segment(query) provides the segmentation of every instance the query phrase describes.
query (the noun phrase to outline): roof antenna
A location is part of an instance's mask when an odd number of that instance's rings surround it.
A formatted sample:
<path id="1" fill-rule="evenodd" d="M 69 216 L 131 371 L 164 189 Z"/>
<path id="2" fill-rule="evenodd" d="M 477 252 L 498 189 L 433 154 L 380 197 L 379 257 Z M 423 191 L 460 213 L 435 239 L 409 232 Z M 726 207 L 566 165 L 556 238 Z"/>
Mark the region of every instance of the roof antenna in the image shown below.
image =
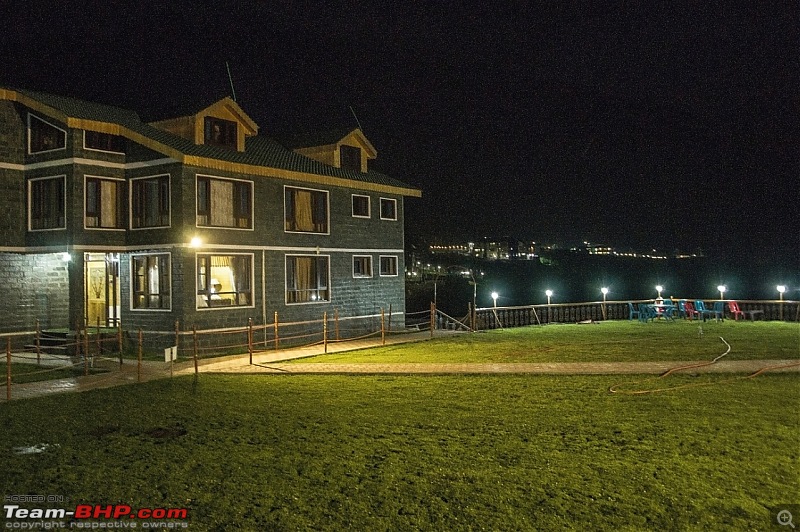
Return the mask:
<path id="1" fill-rule="evenodd" d="M 352 106 L 349 106 L 350 110 L 354 117 L 358 126 L 358 127 L 362 132 L 363 134 L 363 129 L 360 123 Z"/>
<path id="2" fill-rule="evenodd" d="M 230 84 L 231 86 L 232 97 L 235 103 L 236 101 L 236 96 L 229 65 L 227 61 L 226 62 L 226 66 Z"/>

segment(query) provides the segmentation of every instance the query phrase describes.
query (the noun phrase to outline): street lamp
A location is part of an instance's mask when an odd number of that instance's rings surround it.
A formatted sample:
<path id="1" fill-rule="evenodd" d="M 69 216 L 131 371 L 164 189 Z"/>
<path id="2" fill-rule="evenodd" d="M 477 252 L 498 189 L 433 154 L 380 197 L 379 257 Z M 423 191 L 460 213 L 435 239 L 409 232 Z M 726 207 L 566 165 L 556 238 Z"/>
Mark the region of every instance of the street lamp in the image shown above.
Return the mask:
<path id="1" fill-rule="evenodd" d="M 494 307 L 496 308 L 496 305 L 497 299 L 499 296 L 500 295 L 496 292 L 492 292 L 491 295 L 493 302 Z"/>
<path id="2" fill-rule="evenodd" d="M 658 295 L 658 299 L 662 299 L 662 298 L 661 294 L 663 290 L 663 286 L 662 285 L 658 285 L 654 288 L 657 290 Z"/>
<path id="3" fill-rule="evenodd" d="M 723 300 L 724 298 L 724 293 L 725 293 L 727 289 L 725 285 L 720 285 L 716 287 L 720 294 L 720 300 Z"/>
<path id="4" fill-rule="evenodd" d="M 550 317 L 551 313 L 550 306 L 551 302 L 551 298 L 553 294 L 552 290 L 548 289 L 545 293 L 547 297 L 547 303 L 548 307 L 547 318 L 548 324 L 550 321 Z"/>
<path id="5" fill-rule="evenodd" d="M 776 287 L 779 294 L 780 304 L 779 308 L 780 320 L 783 321 L 783 295 L 786 290 L 786 286 L 784 285 L 779 285 Z"/>
<path id="6" fill-rule="evenodd" d="M 606 301 L 606 297 L 609 291 L 608 287 L 603 287 L 602 286 L 601 291 L 603 295 L 603 304 L 602 308 L 603 320 L 607 320 Z"/>

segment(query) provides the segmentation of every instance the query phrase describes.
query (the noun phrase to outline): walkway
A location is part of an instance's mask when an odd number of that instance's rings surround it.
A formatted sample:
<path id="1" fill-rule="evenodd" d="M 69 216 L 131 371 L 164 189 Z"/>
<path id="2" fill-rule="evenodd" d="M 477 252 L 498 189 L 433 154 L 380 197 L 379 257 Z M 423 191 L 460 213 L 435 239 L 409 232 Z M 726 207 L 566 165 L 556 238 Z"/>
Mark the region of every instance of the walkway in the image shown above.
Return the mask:
<path id="1" fill-rule="evenodd" d="M 800 372 L 800 360 L 722 360 L 709 366 L 707 361 L 601 362 L 569 363 L 448 363 L 434 364 L 414 363 L 402 364 L 358 363 L 307 363 L 287 361 L 325 353 L 322 345 L 309 346 L 254 354 L 251 366 L 248 354 L 200 360 L 198 365 L 200 373 L 266 374 L 518 374 L 604 375 L 609 374 L 661 374 L 673 368 L 697 364 L 704 366 L 685 370 L 689 373 L 753 373 L 767 366 L 788 366 L 771 370 L 777 372 Z M 83 391 L 136 383 L 140 379 L 146 381 L 178 375 L 189 375 L 195 372 L 193 361 L 176 362 L 171 368 L 168 363 L 147 361 L 143 363 L 140 376 L 135 360 L 126 360 L 123 367 L 114 362 L 109 373 L 23 384 L 12 385 L 12 399 L 21 399 L 72 391 Z M 333 353 L 380 346 L 380 340 L 370 339 L 328 344 L 327 353 Z M 430 331 L 386 337 L 386 345 L 430 340 Z M 448 331 L 436 331 L 436 338 L 462 333 Z M 0 402 L 6 401 L 4 390 Z"/>

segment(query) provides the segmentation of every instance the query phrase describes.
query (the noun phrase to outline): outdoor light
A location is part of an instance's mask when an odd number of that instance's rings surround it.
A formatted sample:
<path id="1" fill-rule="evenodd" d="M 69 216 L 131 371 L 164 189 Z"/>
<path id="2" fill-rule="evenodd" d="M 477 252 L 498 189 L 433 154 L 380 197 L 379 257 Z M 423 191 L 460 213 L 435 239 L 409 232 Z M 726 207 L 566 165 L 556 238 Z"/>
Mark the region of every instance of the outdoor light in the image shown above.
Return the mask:
<path id="1" fill-rule="evenodd" d="M 779 293 L 780 303 L 779 310 L 780 316 L 780 320 L 783 321 L 783 295 L 786 290 L 786 286 L 784 285 L 778 285 L 776 288 Z"/>
<path id="2" fill-rule="evenodd" d="M 550 322 L 550 310 L 551 296 L 553 295 L 553 291 L 549 289 L 545 291 L 545 293 L 547 297 L 547 306 L 548 304 L 547 312 L 548 316 L 547 317 L 547 321 Z"/>
<path id="3" fill-rule="evenodd" d="M 721 300 L 724 299 L 724 294 L 727 289 L 725 285 L 721 285 L 717 286 L 717 289 L 720 293 L 720 298 Z"/>
<path id="4" fill-rule="evenodd" d="M 70 262 L 71 261 L 71 257 L 70 253 L 66 252 L 63 252 L 61 257 L 62 261 L 66 262 Z"/>
<path id="5" fill-rule="evenodd" d="M 664 288 L 660 285 L 658 285 L 654 288 L 657 290 L 659 300 L 662 296 L 660 295 Z"/>
<path id="6" fill-rule="evenodd" d="M 202 241 L 200 237 L 196 236 L 195 236 L 191 238 L 190 242 L 190 246 L 194 248 L 198 248 L 202 245 Z"/>
<path id="7" fill-rule="evenodd" d="M 497 292 L 492 292 L 491 294 L 492 300 L 493 298 L 494 307 L 496 307 L 497 297 L 498 299 L 499 295 Z"/>
<path id="8" fill-rule="evenodd" d="M 602 308 L 603 318 L 605 320 L 607 319 L 606 312 L 606 297 L 609 291 L 608 287 L 603 287 L 602 286 L 601 291 L 603 295 L 603 304 Z"/>

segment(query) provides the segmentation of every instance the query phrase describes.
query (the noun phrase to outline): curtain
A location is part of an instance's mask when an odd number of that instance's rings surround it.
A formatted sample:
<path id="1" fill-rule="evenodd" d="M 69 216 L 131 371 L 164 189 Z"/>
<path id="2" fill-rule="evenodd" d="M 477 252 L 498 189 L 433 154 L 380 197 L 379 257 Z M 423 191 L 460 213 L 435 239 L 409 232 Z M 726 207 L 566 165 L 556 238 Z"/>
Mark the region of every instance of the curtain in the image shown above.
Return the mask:
<path id="1" fill-rule="evenodd" d="M 295 216 L 296 230 L 301 231 L 313 231 L 315 230 L 312 212 L 312 194 L 310 191 L 302 190 L 297 190 L 295 193 Z"/>
<path id="2" fill-rule="evenodd" d="M 233 227 L 235 225 L 233 207 L 233 183 L 229 181 L 215 180 L 211 180 L 210 192 L 211 206 L 210 210 L 211 226 Z"/>
<path id="3" fill-rule="evenodd" d="M 117 193 L 117 183 L 112 181 L 101 181 L 100 188 L 100 196 L 102 204 L 100 210 L 100 227 L 108 228 L 117 227 L 117 221 L 118 217 L 117 208 L 118 204 Z"/>

